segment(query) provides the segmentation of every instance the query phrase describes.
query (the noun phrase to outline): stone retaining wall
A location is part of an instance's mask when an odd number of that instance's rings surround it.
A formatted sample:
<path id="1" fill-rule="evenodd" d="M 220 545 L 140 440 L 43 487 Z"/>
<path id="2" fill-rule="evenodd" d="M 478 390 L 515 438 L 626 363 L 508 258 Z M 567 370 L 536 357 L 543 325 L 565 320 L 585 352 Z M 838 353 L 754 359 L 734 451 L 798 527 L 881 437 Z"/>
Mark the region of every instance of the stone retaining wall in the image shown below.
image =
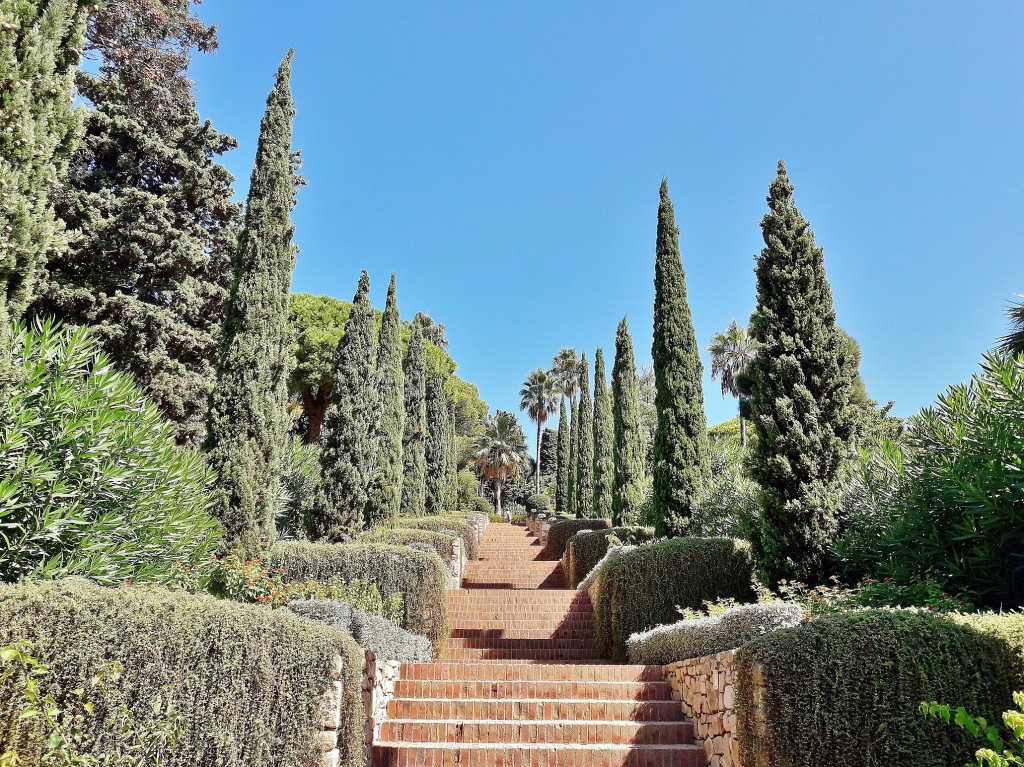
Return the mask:
<path id="1" fill-rule="evenodd" d="M 727 651 L 715 655 L 685 660 L 662 667 L 665 677 L 672 687 L 674 698 L 680 700 L 684 715 L 693 721 L 697 740 L 703 743 L 708 759 L 708 767 L 741 767 L 735 703 L 735 678 L 734 651 Z"/>

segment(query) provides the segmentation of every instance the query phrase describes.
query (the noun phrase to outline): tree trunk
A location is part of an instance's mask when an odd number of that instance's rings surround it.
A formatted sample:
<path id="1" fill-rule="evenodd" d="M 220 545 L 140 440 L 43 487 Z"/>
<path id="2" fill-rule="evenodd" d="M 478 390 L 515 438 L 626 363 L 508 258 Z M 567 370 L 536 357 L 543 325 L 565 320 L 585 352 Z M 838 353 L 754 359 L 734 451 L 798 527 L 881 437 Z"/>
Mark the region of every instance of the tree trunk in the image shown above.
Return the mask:
<path id="1" fill-rule="evenodd" d="M 540 462 L 541 448 L 541 443 L 543 434 L 542 429 L 544 421 L 539 419 L 537 427 L 536 463 L 535 472 L 535 491 L 538 495 L 540 492 L 540 472 L 541 466 Z"/>
<path id="2" fill-rule="evenodd" d="M 496 480 L 494 484 L 495 494 L 496 515 L 503 516 L 502 505 L 502 483 Z"/>
<path id="3" fill-rule="evenodd" d="M 304 388 L 301 393 L 303 409 L 307 419 L 307 427 L 304 439 L 307 444 L 315 444 L 319 442 L 322 428 L 330 401 L 329 393 L 319 390 L 315 396 L 310 388 Z"/>
<path id="4" fill-rule="evenodd" d="M 741 447 L 746 447 L 745 420 L 741 412 L 739 416 L 740 433 L 740 437 Z"/>

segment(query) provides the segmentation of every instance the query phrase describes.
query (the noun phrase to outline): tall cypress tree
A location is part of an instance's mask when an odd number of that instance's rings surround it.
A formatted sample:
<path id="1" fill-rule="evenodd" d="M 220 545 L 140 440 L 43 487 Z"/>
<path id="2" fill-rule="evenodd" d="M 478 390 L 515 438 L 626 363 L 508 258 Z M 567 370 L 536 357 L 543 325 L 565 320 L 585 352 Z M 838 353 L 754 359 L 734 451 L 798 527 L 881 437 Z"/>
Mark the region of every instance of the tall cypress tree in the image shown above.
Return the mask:
<path id="1" fill-rule="evenodd" d="M 287 379 L 289 360 L 288 305 L 296 252 L 291 217 L 299 182 L 296 160 L 291 149 L 293 106 L 290 87 L 291 50 L 281 63 L 262 120 L 255 164 L 250 183 L 243 231 L 239 238 L 234 277 L 224 331 L 224 344 L 210 406 L 207 445 L 209 463 L 218 476 L 213 506 L 230 542 L 252 553 L 274 532 L 274 517 L 281 479 L 281 451 L 287 430 Z"/>
<path id="2" fill-rule="evenodd" d="M 449 400 L 449 405 L 447 409 L 447 421 L 445 433 L 445 472 L 446 478 L 445 491 L 442 497 L 442 508 L 446 510 L 456 510 L 458 506 L 458 493 L 459 489 L 458 470 L 458 446 L 456 428 L 456 403 Z"/>
<path id="3" fill-rule="evenodd" d="M 325 418 L 320 457 L 322 469 L 321 493 L 314 528 L 320 536 L 331 541 L 345 541 L 361 529 L 368 515 L 369 493 L 377 466 L 376 451 L 379 446 L 379 398 L 376 382 L 375 359 L 375 314 L 369 298 L 370 281 L 367 272 L 362 271 L 344 334 L 338 344 L 335 357 L 332 401 Z"/>
<path id="4" fill-rule="evenodd" d="M 425 442 L 427 425 L 426 392 L 426 354 L 422 328 L 418 323 L 414 323 L 404 363 L 405 385 L 405 414 L 403 448 L 403 475 L 400 512 L 402 516 L 423 516 L 425 512 L 425 487 L 426 473 Z"/>
<path id="5" fill-rule="evenodd" d="M 612 406 L 614 434 L 613 449 L 614 478 L 612 500 L 612 517 L 615 525 L 629 525 L 638 523 L 640 509 L 644 499 L 644 460 L 638 397 L 638 385 L 632 339 L 629 332 L 627 320 L 623 318 L 618 327 L 616 339 L 616 351 L 612 375 Z"/>
<path id="6" fill-rule="evenodd" d="M 368 492 L 365 523 L 369 527 L 397 516 L 400 509 L 403 465 L 402 460 L 402 446 L 405 414 L 403 358 L 401 325 L 396 294 L 396 277 L 393 272 L 390 282 L 378 340 L 377 365 L 378 413 L 375 451 L 376 463 Z"/>
<path id="7" fill-rule="evenodd" d="M 570 446 L 570 430 L 564 396 L 560 404 L 559 420 L 557 431 L 557 452 L 555 498 L 555 509 L 558 514 L 567 514 L 568 504 L 569 476 Z"/>
<path id="8" fill-rule="evenodd" d="M 653 504 L 657 530 L 660 535 L 681 534 L 691 517 L 691 510 L 708 481 L 709 461 L 706 417 L 702 387 L 703 368 L 688 303 L 685 275 L 681 260 L 678 231 L 667 182 L 663 178 L 660 190 L 656 246 L 654 322 L 652 355 L 655 378 L 657 423 L 653 448 Z"/>
<path id="9" fill-rule="evenodd" d="M 439 375 L 434 374 L 429 376 L 426 391 L 426 405 L 427 411 L 424 449 L 426 466 L 425 479 L 425 510 L 429 516 L 452 510 L 450 495 L 453 457 L 450 450 L 450 438 L 451 426 L 448 400 L 444 390 L 444 379 Z"/>
<path id="10" fill-rule="evenodd" d="M 542 493 L 548 487 L 557 487 L 557 429 L 545 428 L 543 432 L 540 456 L 540 466 Z"/>
<path id="11" fill-rule="evenodd" d="M 760 346 L 747 374 L 751 397 L 752 425 L 758 436 L 749 464 L 752 477 L 760 484 L 760 523 L 753 540 L 759 563 L 771 580 L 792 579 L 818 584 L 826 575 L 823 559 L 837 528 L 836 507 L 840 471 L 851 450 L 856 420 L 851 398 L 852 380 L 845 368 L 843 347 L 837 330 L 832 291 L 825 272 L 823 251 L 815 242 L 813 231 L 796 206 L 784 163 L 780 161 L 767 198 L 769 210 L 760 222 L 765 246 L 756 260 L 757 302 L 751 320 L 751 336 Z"/>
<path id="12" fill-rule="evenodd" d="M 567 508 L 566 513 L 575 516 L 578 510 L 578 479 L 577 475 L 578 463 L 579 432 L 580 412 L 579 399 L 574 397 L 570 401 L 571 417 L 569 446 Z"/>
<path id="13" fill-rule="evenodd" d="M 579 387 L 580 393 L 580 403 L 578 408 L 579 422 L 577 433 L 576 466 L 576 516 L 583 518 L 593 518 L 595 514 L 594 501 L 594 457 L 593 424 L 594 416 L 589 377 L 589 364 L 583 354 L 581 360 Z"/>
<path id="14" fill-rule="evenodd" d="M 594 445 L 593 494 L 594 517 L 612 519 L 612 508 L 614 477 L 614 461 L 613 457 L 614 425 L 611 399 L 607 384 L 605 362 L 602 348 L 597 348 L 595 359 L 594 409 L 593 438 Z"/>

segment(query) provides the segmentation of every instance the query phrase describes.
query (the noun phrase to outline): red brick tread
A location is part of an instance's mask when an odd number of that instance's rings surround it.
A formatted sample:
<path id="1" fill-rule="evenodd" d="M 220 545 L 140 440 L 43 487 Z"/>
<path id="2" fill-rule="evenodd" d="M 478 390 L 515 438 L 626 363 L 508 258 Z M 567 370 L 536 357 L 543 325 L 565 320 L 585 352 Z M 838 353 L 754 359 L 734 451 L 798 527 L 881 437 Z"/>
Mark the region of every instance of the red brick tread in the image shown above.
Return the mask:
<path id="1" fill-rule="evenodd" d="M 431 745 L 392 743 L 381 743 L 374 746 L 373 761 L 377 767 L 421 767 L 435 765 L 466 767 L 706 767 L 707 758 L 703 747 L 694 745 L 646 746 L 607 744 L 568 744 L 564 745 L 504 744 L 498 747 L 491 744 L 443 744 Z"/>

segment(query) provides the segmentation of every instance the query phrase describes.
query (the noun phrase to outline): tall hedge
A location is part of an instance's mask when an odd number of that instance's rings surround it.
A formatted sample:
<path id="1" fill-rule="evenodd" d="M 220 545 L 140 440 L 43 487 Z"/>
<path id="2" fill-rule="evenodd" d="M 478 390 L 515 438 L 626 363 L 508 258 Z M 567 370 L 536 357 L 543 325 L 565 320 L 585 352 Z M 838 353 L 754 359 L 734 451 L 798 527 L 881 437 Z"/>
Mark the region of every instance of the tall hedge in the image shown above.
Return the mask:
<path id="1" fill-rule="evenodd" d="M 956 619 L 923 612 L 870 610 L 816 618 L 813 622 L 756 638 L 739 649 L 736 656 L 740 740 L 743 764 L 749 767 L 803 767 L 810 764 L 837 767 L 947 767 L 971 762 L 978 743 L 967 739 L 959 728 L 924 718 L 917 709 L 921 701 L 935 701 L 961 706 L 994 722 L 1011 704 L 1012 691 L 1024 688 L 1024 615 L 1012 614 Z"/>
<path id="2" fill-rule="evenodd" d="M 83 719 L 84 747 L 90 754 L 117 747 L 118 735 L 112 710 L 122 704 L 143 724 L 152 720 L 151 701 L 165 692 L 188 725 L 175 751 L 162 762 L 166 767 L 279 765 L 291 767 L 318 767 L 321 757 L 321 699 L 333 683 L 335 654 L 343 656 L 343 721 L 339 740 L 345 767 L 363 766 L 362 652 L 346 633 L 278 611 L 153 587 L 103 588 L 80 580 L 20 585 L 0 588 L 0 647 L 20 638 L 33 642 L 32 653 L 49 666 L 50 674 L 41 681 L 42 688 L 66 692 L 84 685 L 89 677 L 113 660 L 123 665 L 123 674 L 93 698 L 99 698 L 95 715 Z M 14 747 L 30 766 L 38 763 L 43 735 L 30 724 L 15 721 L 21 703 L 10 682 L 0 685 L 0 753 Z"/>
<path id="3" fill-rule="evenodd" d="M 724 538 L 678 538 L 639 547 L 606 564 L 591 588 L 591 597 L 594 604 L 595 648 L 599 653 L 620 660 L 626 658 L 626 640 L 631 634 L 679 620 L 678 607 L 700 609 L 704 601 L 731 598 L 744 602 L 754 601 L 754 563 L 750 546 L 746 541 Z"/>
<path id="4" fill-rule="evenodd" d="M 394 521 L 394 527 L 429 530 L 437 532 L 452 533 L 462 537 L 464 554 L 469 559 L 478 559 L 479 552 L 476 529 L 464 516 L 446 515 L 414 518 L 401 517 Z"/>
<path id="5" fill-rule="evenodd" d="M 451 560 L 454 554 L 455 542 L 461 536 L 456 532 L 448 533 L 425 529 L 420 529 L 396 527 L 377 527 L 362 533 L 357 541 L 367 543 L 380 543 L 405 546 L 412 544 L 425 544 L 431 546 L 447 562 Z"/>
<path id="6" fill-rule="evenodd" d="M 447 610 L 445 570 L 438 558 L 428 553 L 403 546 L 370 543 L 348 544 L 313 543 L 298 541 L 282 541 L 271 547 L 268 566 L 272 572 L 283 569 L 282 577 L 285 581 L 313 579 L 326 580 L 337 578 L 346 581 L 360 580 L 375 585 L 385 599 L 395 593 L 401 593 L 403 600 L 402 628 L 429 638 L 438 654 L 444 648 L 450 633 Z"/>
<path id="7" fill-rule="evenodd" d="M 547 540 L 541 555 L 542 560 L 558 560 L 562 558 L 567 543 L 572 536 L 583 530 L 597 530 L 606 529 L 611 526 L 610 521 L 605 519 L 568 519 L 554 522 L 548 532 Z"/>
<path id="8" fill-rule="evenodd" d="M 631 545 L 652 542 L 655 537 L 655 531 L 653 527 L 632 526 L 603 529 L 582 530 L 572 535 L 566 543 L 562 560 L 563 570 L 570 588 L 576 588 L 608 552 L 610 540 L 614 535 L 622 544 Z"/>

